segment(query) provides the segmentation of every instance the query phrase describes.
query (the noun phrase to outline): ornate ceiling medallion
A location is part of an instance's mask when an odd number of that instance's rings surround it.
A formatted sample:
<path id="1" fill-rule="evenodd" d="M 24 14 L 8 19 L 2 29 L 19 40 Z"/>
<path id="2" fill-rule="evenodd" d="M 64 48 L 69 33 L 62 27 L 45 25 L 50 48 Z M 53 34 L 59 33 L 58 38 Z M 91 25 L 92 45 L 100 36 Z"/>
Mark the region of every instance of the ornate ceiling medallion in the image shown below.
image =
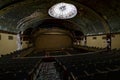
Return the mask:
<path id="1" fill-rule="evenodd" d="M 62 2 L 57 4 L 56 4 L 51 7 L 48 11 L 48 14 L 52 17 L 60 19 L 69 19 L 75 17 L 77 14 L 77 8 L 72 4 Z"/>

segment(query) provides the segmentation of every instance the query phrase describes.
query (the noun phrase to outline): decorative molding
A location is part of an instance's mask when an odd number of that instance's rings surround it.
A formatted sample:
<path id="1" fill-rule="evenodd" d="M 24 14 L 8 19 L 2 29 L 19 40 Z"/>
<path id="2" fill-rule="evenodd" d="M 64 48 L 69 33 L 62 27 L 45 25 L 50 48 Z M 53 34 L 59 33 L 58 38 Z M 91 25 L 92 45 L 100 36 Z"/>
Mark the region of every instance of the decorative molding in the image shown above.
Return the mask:
<path id="1" fill-rule="evenodd" d="M 17 33 L 6 31 L 0 30 L 0 33 L 10 34 L 17 35 Z"/>

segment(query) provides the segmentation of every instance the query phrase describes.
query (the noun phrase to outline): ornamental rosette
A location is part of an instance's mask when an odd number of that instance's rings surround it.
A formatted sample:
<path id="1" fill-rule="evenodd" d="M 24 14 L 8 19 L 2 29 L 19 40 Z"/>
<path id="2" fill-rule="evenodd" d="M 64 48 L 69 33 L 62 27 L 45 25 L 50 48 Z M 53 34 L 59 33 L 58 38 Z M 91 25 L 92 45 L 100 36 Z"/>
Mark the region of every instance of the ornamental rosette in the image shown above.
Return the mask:
<path id="1" fill-rule="evenodd" d="M 56 4 L 51 7 L 48 11 L 48 14 L 52 17 L 60 19 L 69 19 L 75 17 L 77 14 L 77 9 L 73 4 L 61 2 L 61 3 Z"/>

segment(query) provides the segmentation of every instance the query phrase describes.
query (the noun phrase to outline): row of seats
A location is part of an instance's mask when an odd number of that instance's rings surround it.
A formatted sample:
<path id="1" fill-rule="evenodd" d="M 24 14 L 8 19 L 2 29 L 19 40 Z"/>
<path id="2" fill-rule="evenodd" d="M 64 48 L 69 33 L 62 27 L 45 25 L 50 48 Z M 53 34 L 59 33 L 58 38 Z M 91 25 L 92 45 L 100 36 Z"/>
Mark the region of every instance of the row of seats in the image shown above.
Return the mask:
<path id="1" fill-rule="evenodd" d="M 38 77 L 37 76 L 39 73 L 41 60 L 43 59 L 39 58 L 21 58 L 24 57 L 26 55 L 27 55 L 33 51 L 34 49 L 32 47 L 28 47 L 30 48 L 27 48 L 20 50 L 9 53 L 11 54 L 2 55 L 0 59 L 0 80 L 34 80 Z"/>
<path id="2" fill-rule="evenodd" d="M 36 57 L 45 56 L 45 54 L 46 56 L 45 51 L 37 51 L 33 50 L 30 54 L 25 57 Z"/>
<path id="3" fill-rule="evenodd" d="M 29 47 L 21 50 L 18 50 L 11 52 L 10 53 L 5 55 L 1 55 L 1 58 L 9 58 L 22 57 L 24 55 L 26 55 L 34 50 L 33 49 L 32 47 Z"/>
<path id="4" fill-rule="evenodd" d="M 49 52 L 49 54 L 47 55 L 52 56 L 58 56 L 65 55 L 69 55 L 65 52 L 59 51 L 55 51 L 53 52 Z"/>
<path id="5" fill-rule="evenodd" d="M 95 51 L 102 50 L 106 50 L 108 48 L 101 48 L 97 47 L 85 46 L 77 46 L 78 48 L 90 51 Z"/>
<path id="6" fill-rule="evenodd" d="M 59 51 L 61 50 L 57 51 L 44 51 L 46 50 L 41 51 L 37 51 L 33 50 L 30 54 L 25 57 L 40 57 L 51 56 L 55 56 L 68 55 L 65 51 Z"/>
<path id="7" fill-rule="evenodd" d="M 35 79 L 37 76 L 38 72 L 40 68 L 39 67 L 41 59 L 36 58 L 32 59 L 34 58 L 30 59 L 31 58 L 24 58 L 12 59 L 4 58 L 0 58 L 0 80 L 35 80 Z"/>
<path id="8" fill-rule="evenodd" d="M 72 55 L 77 54 L 81 54 L 89 52 L 88 50 L 82 49 L 72 48 L 74 49 L 66 49 L 65 51 Z"/>
<path id="9" fill-rule="evenodd" d="M 63 80 L 99 80 L 114 80 L 116 76 L 117 78 L 118 76 L 118 80 L 120 79 L 119 75 L 120 73 L 120 50 L 112 50 L 110 51 L 105 51 L 91 52 L 82 54 L 60 57 L 56 57 L 56 62 L 58 66 L 56 67 L 59 72 L 60 72 L 61 78 Z M 62 55 L 60 54 L 64 55 L 65 53 L 61 51 L 54 52 L 50 52 L 42 51 L 38 53 L 39 52 L 34 51 L 33 47 L 28 49 L 23 50 L 19 51 L 16 51 L 16 53 L 11 53 L 9 57 L 10 58 L 4 56 L 0 58 L 0 80 L 34 80 L 36 79 L 38 74 L 40 70 L 40 66 L 37 64 L 40 64 L 40 58 L 22 58 L 18 57 L 18 55 L 25 54 L 30 57 L 45 55 L 52 55 L 50 56 Z M 76 54 L 80 51 L 72 50 L 76 52 Z M 12 57 L 10 57 L 11 56 L 12 54 Z M 13 57 L 14 55 L 14 59 Z"/>
<path id="10" fill-rule="evenodd" d="M 65 57 L 60 57 L 56 58 L 56 62 L 59 64 L 62 64 L 65 68 L 66 66 L 66 68 L 69 73 L 73 73 L 73 74 L 75 78 L 75 80 L 115 80 L 113 79 L 119 80 L 120 78 L 119 73 L 120 75 L 120 50 L 116 50 L 118 51 L 111 51 L 107 52 L 107 51 L 98 52 L 94 52 L 82 55 L 69 56 Z M 115 52 L 117 53 L 114 53 Z"/>

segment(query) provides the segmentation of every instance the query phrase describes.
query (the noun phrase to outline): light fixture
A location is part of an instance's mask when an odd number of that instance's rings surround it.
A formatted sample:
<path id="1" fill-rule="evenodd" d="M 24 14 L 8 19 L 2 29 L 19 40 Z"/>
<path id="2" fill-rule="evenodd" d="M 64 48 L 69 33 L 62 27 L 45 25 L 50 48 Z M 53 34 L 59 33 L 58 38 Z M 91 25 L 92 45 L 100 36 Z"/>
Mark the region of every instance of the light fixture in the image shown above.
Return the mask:
<path id="1" fill-rule="evenodd" d="M 61 3 L 56 4 L 51 7 L 48 11 L 48 14 L 52 17 L 60 19 L 69 19 L 75 17 L 77 14 L 77 9 L 73 4 L 61 2 Z"/>

